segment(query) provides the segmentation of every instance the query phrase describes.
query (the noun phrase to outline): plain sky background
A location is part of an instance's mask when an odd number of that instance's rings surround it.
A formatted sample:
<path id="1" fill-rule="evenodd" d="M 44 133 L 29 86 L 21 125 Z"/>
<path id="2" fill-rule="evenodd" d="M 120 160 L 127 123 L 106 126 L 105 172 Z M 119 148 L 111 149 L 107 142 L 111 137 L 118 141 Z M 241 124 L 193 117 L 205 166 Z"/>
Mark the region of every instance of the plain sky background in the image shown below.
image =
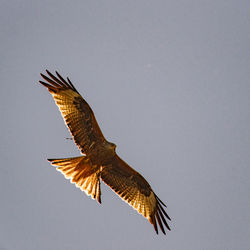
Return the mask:
<path id="1" fill-rule="evenodd" d="M 0 149 L 1 163 L 0 186 L 0 250 L 32 250 L 105 249 L 109 250 L 140 249 L 201 250 L 250 249 L 250 84 L 249 80 L 250 50 L 249 22 L 250 0 L 142 1 L 23 1 L 0 1 L 0 84 L 1 138 Z M 165 235 L 156 235 L 151 224 L 125 203 L 102 183 L 102 206 L 91 199 L 69 182 L 47 162 L 46 158 L 60 158 L 80 155 L 78 149 L 71 140 L 65 140 L 69 135 L 57 107 L 46 89 L 38 83 L 41 73 L 47 68 L 53 72 L 57 70 L 64 76 L 68 76 L 93 109 L 104 135 L 108 140 L 117 144 L 117 153 L 148 180 L 155 192 L 168 206 L 167 211 L 172 220 L 170 224 L 172 231 Z"/>

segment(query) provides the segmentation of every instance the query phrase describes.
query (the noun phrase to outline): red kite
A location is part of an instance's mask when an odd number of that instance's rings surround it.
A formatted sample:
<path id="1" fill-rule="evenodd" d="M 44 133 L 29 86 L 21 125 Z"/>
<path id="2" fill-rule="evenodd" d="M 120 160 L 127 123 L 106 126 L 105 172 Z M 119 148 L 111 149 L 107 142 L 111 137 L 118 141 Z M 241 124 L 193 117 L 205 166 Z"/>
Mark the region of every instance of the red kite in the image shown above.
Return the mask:
<path id="1" fill-rule="evenodd" d="M 76 144 L 83 155 L 79 157 L 58 159 L 48 159 L 62 174 L 79 188 L 94 199 L 101 203 L 101 196 L 100 179 L 106 184 L 121 198 L 147 219 L 153 226 L 158 235 L 158 230 L 157 221 L 161 230 L 166 235 L 164 226 L 170 231 L 166 218 L 170 220 L 170 218 L 162 206 L 167 206 L 159 199 L 143 176 L 138 173 L 119 157 L 115 152 L 116 145 L 107 141 L 104 137 L 99 127 L 92 110 L 88 104 L 77 91 L 68 77 L 66 82 L 57 71 L 55 76 L 46 70 L 49 77 L 42 74 L 41 75 L 46 82 L 40 81 L 41 84 L 45 86 L 52 95 L 70 132 Z"/>

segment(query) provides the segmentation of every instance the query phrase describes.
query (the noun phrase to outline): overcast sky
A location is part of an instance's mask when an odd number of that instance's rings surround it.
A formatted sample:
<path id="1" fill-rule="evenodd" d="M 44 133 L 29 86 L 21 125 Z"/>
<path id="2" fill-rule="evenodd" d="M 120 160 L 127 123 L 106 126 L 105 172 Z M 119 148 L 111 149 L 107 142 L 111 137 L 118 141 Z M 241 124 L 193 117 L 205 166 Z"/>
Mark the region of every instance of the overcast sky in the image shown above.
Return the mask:
<path id="1" fill-rule="evenodd" d="M 250 180 L 250 70 L 250 45 L 249 28 L 250 2 L 241 0 L 151 1 L 46 1 L 11 1 L 1 0 L 0 17 L 0 86 L 1 138 L 0 149 L 1 163 L 0 186 L 0 249 L 23 250 L 60 250 L 105 249 L 109 250 L 138 249 L 150 250 L 154 249 L 187 250 L 214 249 L 249 249 L 250 245 Z M 100 126 L 106 138 L 117 145 L 117 153 L 148 180 L 155 192 L 168 206 L 167 211 L 172 220 L 170 224 L 172 231 L 165 235 L 156 235 L 152 225 L 111 191 L 106 185 L 102 184 L 102 206 L 91 199 L 73 185 L 51 166 L 46 159 L 76 156 L 80 154 L 73 141 L 67 139 L 69 133 L 52 98 L 46 89 L 37 83 L 41 79 L 39 73 L 46 69 L 53 71 L 58 70 L 62 76 L 68 76 L 93 109 Z"/>

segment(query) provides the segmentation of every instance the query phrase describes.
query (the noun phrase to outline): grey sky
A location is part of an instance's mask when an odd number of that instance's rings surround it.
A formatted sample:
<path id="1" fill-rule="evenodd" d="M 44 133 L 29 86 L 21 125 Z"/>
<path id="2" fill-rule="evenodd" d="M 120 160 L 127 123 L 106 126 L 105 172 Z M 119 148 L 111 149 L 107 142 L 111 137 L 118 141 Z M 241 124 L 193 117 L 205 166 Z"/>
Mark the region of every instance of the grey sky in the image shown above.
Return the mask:
<path id="1" fill-rule="evenodd" d="M 1 1 L 0 12 L 0 35 L 1 39 L 0 54 L 0 70 L 1 88 L 0 95 L 1 127 L 0 224 L 0 249 L 61 249 L 118 249 L 188 249 L 192 250 L 209 249 L 250 249 L 250 201 L 249 197 L 250 183 L 250 117 L 249 113 L 250 101 L 249 65 L 250 53 L 249 20 L 250 5 L 248 1 L 104 1 Z M 172 219 L 170 232 L 166 236 L 156 235 L 151 225 L 103 184 L 101 206 L 77 189 L 48 163 L 46 158 L 78 156 L 79 151 L 72 141 L 64 139 L 69 135 L 58 110 L 47 90 L 38 84 L 39 76 L 47 68 L 52 71 L 57 70 L 64 76 L 69 76 L 75 86 L 92 108 L 106 138 L 117 144 L 117 151 L 120 156 L 147 179 L 156 193 L 168 206 L 167 211 Z"/>

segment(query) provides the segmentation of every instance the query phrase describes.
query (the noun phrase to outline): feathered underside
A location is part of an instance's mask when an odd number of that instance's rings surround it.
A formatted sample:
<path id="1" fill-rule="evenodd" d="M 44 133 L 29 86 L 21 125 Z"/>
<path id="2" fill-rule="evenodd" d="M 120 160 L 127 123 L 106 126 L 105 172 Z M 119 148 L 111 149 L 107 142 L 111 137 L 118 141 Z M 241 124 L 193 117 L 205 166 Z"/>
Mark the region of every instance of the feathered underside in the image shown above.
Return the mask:
<path id="1" fill-rule="evenodd" d="M 57 167 L 57 170 L 63 174 L 65 178 L 70 180 L 71 182 L 75 184 L 75 186 L 79 188 L 83 191 L 93 199 L 96 199 L 100 204 L 101 202 L 101 193 L 99 173 L 98 169 L 100 169 L 96 166 L 92 166 L 89 160 L 89 159 L 84 156 L 80 156 L 80 157 L 69 158 L 57 159 L 48 159 L 48 160 L 51 164 L 52 165 Z"/>
<path id="2" fill-rule="evenodd" d="M 145 217 L 154 227 L 157 234 L 158 234 L 158 228 L 157 224 L 159 224 L 161 230 L 164 234 L 166 233 L 164 227 L 170 230 L 170 228 L 167 222 L 170 218 L 163 208 L 167 206 L 157 197 L 148 183 L 140 174 L 133 169 L 125 162 L 118 156 L 116 155 L 113 160 L 109 165 L 101 167 L 100 176 L 102 180 L 106 184 L 121 198 L 131 206 L 139 213 Z"/>
<path id="3" fill-rule="evenodd" d="M 166 234 L 165 228 L 171 230 L 166 220 L 171 220 L 164 209 L 166 206 L 155 194 L 147 181 L 116 154 L 114 144 L 107 142 L 104 137 L 99 127 L 92 110 L 86 101 L 82 98 L 69 79 L 64 80 L 57 71 L 55 76 L 47 70 L 48 77 L 42 74 L 41 75 L 46 82 L 40 81 L 41 84 L 48 88 L 61 112 L 62 116 L 72 135 L 76 144 L 85 156 L 63 159 L 49 159 L 52 165 L 57 166 L 57 170 L 59 171 L 68 179 L 83 191 L 101 204 L 101 198 L 100 179 L 106 184 L 119 196 L 148 220 L 153 226 L 158 235 L 158 225 L 163 233 Z"/>
<path id="4" fill-rule="evenodd" d="M 49 91 L 52 95 L 56 103 L 67 126 L 72 135 L 75 142 L 83 154 L 87 154 L 89 158 L 90 156 L 100 149 L 99 147 L 105 139 L 98 125 L 92 110 L 88 104 L 81 96 L 67 77 L 67 83 L 61 76 L 57 71 L 57 77 L 53 75 L 47 70 L 47 72 L 50 78 L 42 74 L 41 75 L 47 82 L 40 81 L 41 84 L 48 88 Z"/>

